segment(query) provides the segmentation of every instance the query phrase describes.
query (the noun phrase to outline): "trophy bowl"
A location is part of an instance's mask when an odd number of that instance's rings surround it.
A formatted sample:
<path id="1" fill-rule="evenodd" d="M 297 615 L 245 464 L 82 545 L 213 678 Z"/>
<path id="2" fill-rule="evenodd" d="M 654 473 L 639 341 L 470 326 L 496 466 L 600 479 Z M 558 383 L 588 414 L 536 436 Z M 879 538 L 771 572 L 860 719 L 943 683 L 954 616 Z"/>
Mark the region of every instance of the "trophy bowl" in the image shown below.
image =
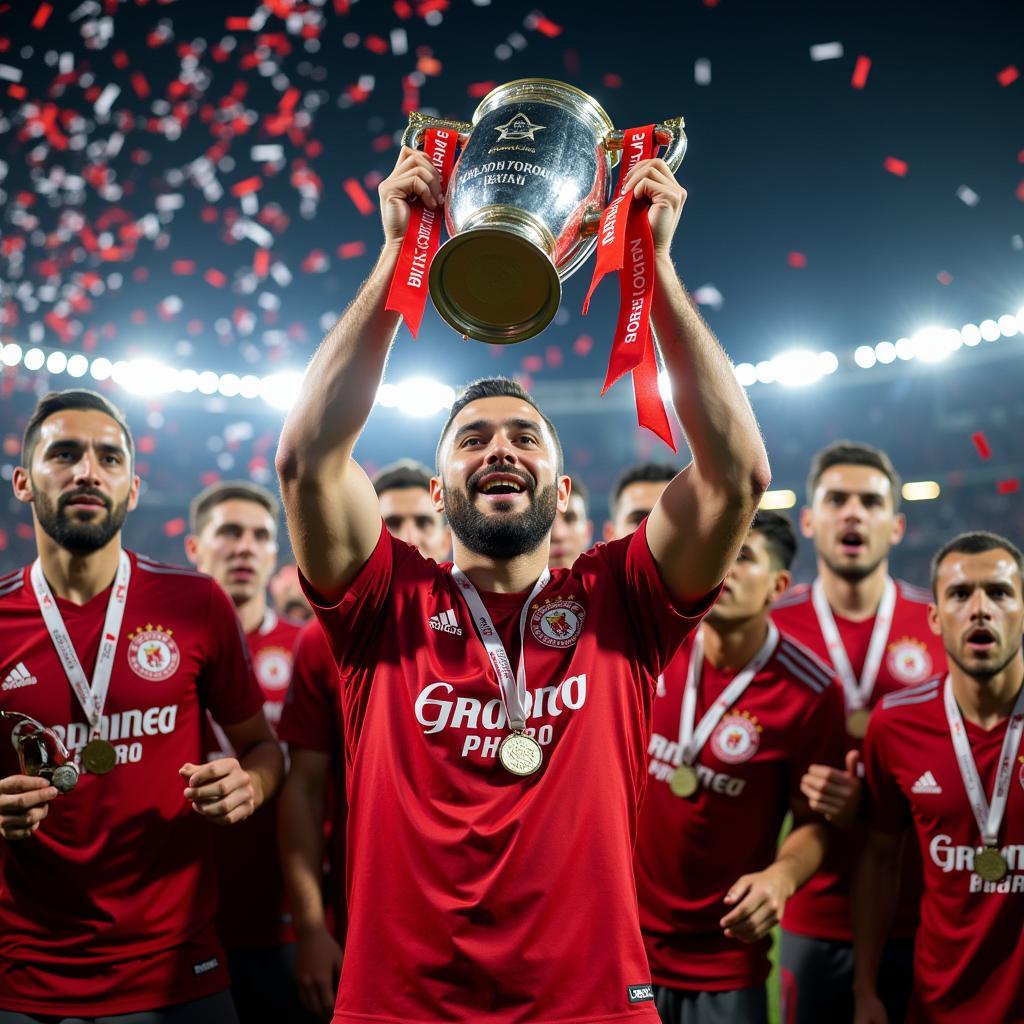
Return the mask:
<path id="1" fill-rule="evenodd" d="M 497 86 L 481 102 L 469 123 L 434 118 L 413 112 L 402 143 L 415 148 L 429 127 L 453 128 L 460 132 L 461 151 L 452 173 L 445 204 L 446 225 L 450 238 L 439 249 L 430 266 L 428 291 L 442 318 L 464 336 L 489 343 L 513 344 L 537 335 L 550 323 L 560 303 L 561 285 L 593 252 L 602 211 L 610 199 L 613 166 L 620 158 L 623 136 L 594 98 L 568 84 L 532 77 Z M 663 158 L 675 172 L 687 149 L 682 117 L 656 125 L 656 141 L 667 148 Z"/>

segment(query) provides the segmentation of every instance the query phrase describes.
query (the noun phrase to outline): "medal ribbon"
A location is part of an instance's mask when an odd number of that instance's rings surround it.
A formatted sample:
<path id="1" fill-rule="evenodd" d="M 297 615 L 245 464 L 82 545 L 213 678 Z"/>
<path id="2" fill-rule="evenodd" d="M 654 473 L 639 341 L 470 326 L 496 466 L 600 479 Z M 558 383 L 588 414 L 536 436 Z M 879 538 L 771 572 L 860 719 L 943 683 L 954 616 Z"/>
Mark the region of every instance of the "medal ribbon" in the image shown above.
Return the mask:
<path id="1" fill-rule="evenodd" d="M 648 215 L 649 204 L 636 201 L 632 190 L 623 190 L 624 180 L 636 163 L 655 156 L 656 146 L 653 124 L 624 131 L 623 152 L 615 197 L 602 213 L 594 274 L 583 307 L 583 314 L 587 313 L 592 295 L 603 277 L 611 271 L 619 274 L 620 305 L 608 368 L 602 394 L 627 372 L 632 372 L 639 425 L 651 430 L 675 451 L 669 420 L 658 386 L 658 368 L 650 322 L 654 288 L 654 246 Z"/>
<path id="2" fill-rule="evenodd" d="M 513 674 L 509 658 L 491 618 L 474 585 L 457 565 L 453 565 L 452 577 L 461 590 L 473 618 L 477 633 L 486 651 L 497 676 L 503 702 L 511 728 L 515 733 L 525 730 L 526 710 L 525 630 L 527 615 L 531 604 L 551 579 L 550 571 L 546 568 L 537 581 L 522 608 L 519 625 L 520 641 L 520 653 L 517 671 Z"/>
<path id="3" fill-rule="evenodd" d="M 100 724 L 109 686 L 117 644 L 121 630 L 131 572 L 131 561 L 123 549 L 120 553 L 119 567 L 109 597 L 100 646 L 93 673 L 91 684 L 87 680 L 56 601 L 46 580 L 39 559 L 33 563 L 30 576 L 41 614 L 71 687 L 85 714 L 90 727 L 90 740 L 100 736 Z"/>
<path id="4" fill-rule="evenodd" d="M 409 223 L 402 244 L 384 309 L 400 312 L 415 339 L 418 333 L 426 303 L 429 268 L 440 244 L 441 224 L 444 217 L 443 205 L 431 211 L 421 201 L 411 202 Z M 450 174 L 453 167 L 459 137 L 457 131 L 430 127 L 424 134 L 424 152 L 439 174 L 442 195 L 446 194 Z"/>
<path id="5" fill-rule="evenodd" d="M 961 777 L 985 847 L 996 847 L 1008 797 L 1011 771 L 1024 729 L 1024 686 L 1019 693 L 1009 720 L 1000 755 L 991 802 L 987 802 L 960 711 L 953 694 L 951 676 L 947 675 L 943 693 L 946 715 Z"/>
<path id="6" fill-rule="evenodd" d="M 841 640 L 836 622 L 819 576 L 812 585 L 812 601 L 832 664 L 843 685 L 848 712 L 867 708 L 875 685 L 885 647 L 890 633 L 897 592 L 896 584 L 891 577 L 887 577 L 884 592 L 878 608 L 860 679 L 855 676 L 849 658 Z"/>
<path id="7" fill-rule="evenodd" d="M 698 629 L 692 646 L 680 716 L 679 743 L 682 761 L 691 766 L 728 709 L 737 702 L 774 653 L 779 641 L 778 628 L 769 620 L 767 637 L 752 659 L 733 679 L 718 698 L 706 711 L 698 725 L 694 728 L 697 699 L 704 659 L 703 631 Z"/>

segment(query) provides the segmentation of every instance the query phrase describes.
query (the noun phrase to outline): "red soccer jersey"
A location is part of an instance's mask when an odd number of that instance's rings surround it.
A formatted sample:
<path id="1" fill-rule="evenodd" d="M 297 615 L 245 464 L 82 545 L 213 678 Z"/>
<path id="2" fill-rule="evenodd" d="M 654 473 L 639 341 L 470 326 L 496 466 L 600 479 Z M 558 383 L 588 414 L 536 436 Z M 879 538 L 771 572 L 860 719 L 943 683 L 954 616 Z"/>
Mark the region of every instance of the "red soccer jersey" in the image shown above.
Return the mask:
<path id="1" fill-rule="evenodd" d="M 235 724 L 259 713 L 261 701 L 232 604 L 222 590 L 206 576 L 132 555 L 132 574 L 102 724 L 102 735 L 114 745 L 119 762 L 108 775 L 83 774 L 73 792 L 56 798 L 36 835 L 21 842 L 0 842 L 0 1008 L 42 1015 L 94 1016 L 131 1013 L 199 998 L 227 987 L 228 980 L 214 926 L 216 879 L 212 857 L 213 825 L 201 819 L 182 795 L 186 784 L 177 771 L 184 763 L 203 763 L 203 708 L 209 708 L 221 724 Z M 75 753 L 88 739 L 88 726 L 46 630 L 26 568 L 0 579 L 0 673 L 24 668 L 17 686 L 0 688 L 0 707 L 28 714 L 54 729 Z M 82 606 L 56 599 L 86 676 L 92 678 L 108 601 L 109 589 Z M 16 752 L 5 731 L 0 747 L 0 775 L 20 774 Z"/>
<path id="2" fill-rule="evenodd" d="M 676 609 L 659 576 L 642 525 L 630 538 L 594 547 L 567 569 L 556 570 L 526 616 L 527 726 L 542 748 L 545 762 L 534 776 L 511 776 L 496 759 L 499 743 L 509 730 L 498 682 L 448 564 L 441 567 L 383 530 L 375 550 L 337 606 L 316 608 L 340 665 L 349 769 L 349 931 L 334 1024 L 457 1022 L 502 1024 L 658 1021 L 639 925 L 632 866 L 638 804 L 646 779 L 645 752 L 657 674 L 718 593 L 686 613 Z M 482 592 L 483 600 L 514 666 L 519 658 L 519 620 L 526 595 Z"/>
<path id="3" fill-rule="evenodd" d="M 874 708 L 886 694 L 926 680 L 946 662 L 941 639 L 932 633 L 927 620 L 927 606 L 931 598 L 930 593 L 898 580 L 891 629 L 868 706 Z M 822 869 L 787 903 L 782 926 L 793 933 L 831 940 L 852 942 L 849 895 L 853 864 L 863 835 L 861 829 L 845 842 L 832 844 Z M 811 587 L 802 584 L 786 594 L 772 609 L 772 618 L 781 630 L 832 664 L 811 599 Z M 920 886 L 920 866 L 912 849 L 904 855 L 902 894 L 893 935 L 910 938 L 916 929 Z M 875 621 L 874 617 L 856 623 L 835 614 L 835 622 L 852 670 L 860 678 Z M 861 748 L 862 741 L 850 736 L 847 740 L 847 749 Z"/>
<path id="4" fill-rule="evenodd" d="M 762 870 L 774 861 L 782 822 L 793 801 L 806 805 L 798 790 L 801 777 L 811 763 L 842 764 L 845 729 L 842 699 L 827 666 L 806 650 L 782 635 L 773 655 L 718 724 L 694 762 L 702 785 L 694 796 L 685 800 L 673 795 L 668 782 L 680 761 L 680 713 L 693 644 L 688 639 L 667 667 L 654 707 L 653 731 L 648 748 L 650 777 L 640 818 L 635 863 L 641 925 L 654 982 L 681 990 L 726 991 L 762 985 L 769 973 L 769 938 L 750 945 L 724 936 L 719 921 L 731 908 L 722 901 L 739 876 Z M 695 717 L 698 722 L 737 674 L 716 669 L 704 659 Z"/>
<path id="5" fill-rule="evenodd" d="M 924 889 L 921 901 L 921 926 L 916 936 L 914 993 L 907 1024 L 962 1024 L 968 1022 L 1019 1024 L 1024 1020 L 1024 760 L 1024 746 L 1017 753 L 998 843 L 1011 871 L 998 883 L 987 882 L 973 872 L 973 857 L 982 840 L 960 774 L 943 704 L 943 678 L 888 697 L 872 719 L 865 744 L 870 823 L 879 831 L 898 832 L 912 825 L 923 865 Z M 1007 721 L 987 732 L 965 720 L 964 724 L 986 799 L 991 798 Z"/>
<path id="6" fill-rule="evenodd" d="M 340 943 L 344 944 L 347 923 L 345 909 L 346 845 L 345 841 L 347 809 L 345 794 L 345 768 L 340 683 L 337 666 L 322 628 L 318 621 L 311 621 L 301 628 L 295 647 L 291 685 L 278 727 L 278 735 L 292 750 L 301 749 L 329 755 L 331 762 L 331 772 L 325 797 L 324 822 L 325 857 L 324 901 L 329 927 Z"/>
<path id="7" fill-rule="evenodd" d="M 218 830 L 216 840 L 220 897 L 216 927 L 227 950 L 268 948 L 289 943 L 294 939 L 277 848 L 276 822 L 277 803 L 276 795 L 249 818 L 229 829 Z M 264 697 L 263 712 L 274 727 L 279 721 L 291 678 L 294 644 L 302 626 L 281 618 L 268 608 L 260 627 L 245 636 L 255 673 Z"/>

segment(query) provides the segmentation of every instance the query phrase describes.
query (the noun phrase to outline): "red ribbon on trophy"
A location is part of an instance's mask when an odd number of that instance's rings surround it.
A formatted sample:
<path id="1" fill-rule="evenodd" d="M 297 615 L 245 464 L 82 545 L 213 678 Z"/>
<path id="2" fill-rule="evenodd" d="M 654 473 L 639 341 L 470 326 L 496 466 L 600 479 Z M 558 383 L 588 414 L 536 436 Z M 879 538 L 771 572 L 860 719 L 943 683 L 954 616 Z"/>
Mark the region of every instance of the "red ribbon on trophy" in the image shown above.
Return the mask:
<path id="1" fill-rule="evenodd" d="M 419 200 L 411 204 L 410 218 L 389 290 L 385 309 L 400 313 L 415 339 L 418 333 L 427 299 L 429 268 L 439 247 L 444 208 L 429 209 Z M 439 174 L 442 195 L 446 194 L 450 174 L 454 164 L 459 138 L 458 132 L 448 129 L 428 128 L 424 135 L 424 152 Z"/>
<path id="2" fill-rule="evenodd" d="M 605 209 L 601 217 L 595 269 L 582 311 L 587 314 L 591 297 L 605 274 L 613 271 L 619 274 L 620 305 L 611 353 L 602 395 L 627 372 L 631 371 L 639 425 L 649 429 L 676 450 L 666 409 L 658 387 L 658 369 L 650 323 L 654 286 L 654 257 L 653 238 L 648 217 L 649 204 L 635 200 L 633 190 L 623 191 L 624 180 L 636 163 L 655 156 L 656 146 L 653 124 L 624 131 L 623 154 L 615 198 Z"/>

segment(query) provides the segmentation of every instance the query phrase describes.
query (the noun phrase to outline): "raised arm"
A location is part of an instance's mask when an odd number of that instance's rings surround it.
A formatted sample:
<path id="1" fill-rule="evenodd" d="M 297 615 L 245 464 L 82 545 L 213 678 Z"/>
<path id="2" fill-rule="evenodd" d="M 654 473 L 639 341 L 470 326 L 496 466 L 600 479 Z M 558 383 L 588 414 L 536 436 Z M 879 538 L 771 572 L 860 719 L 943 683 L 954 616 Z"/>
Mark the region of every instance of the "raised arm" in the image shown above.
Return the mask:
<path id="1" fill-rule="evenodd" d="M 372 552 L 380 534 L 381 522 L 375 493 L 365 473 L 352 458 L 353 449 L 371 411 L 400 316 L 384 309 L 397 258 L 408 223 L 410 201 L 417 198 L 433 209 L 441 204 L 438 174 L 424 154 L 404 147 L 393 171 L 378 187 L 385 240 L 379 260 L 350 306 L 325 337 L 306 372 L 298 399 L 287 418 L 280 437 L 276 461 L 292 546 L 300 569 L 320 595 L 330 601 L 339 596 Z"/>
<path id="2" fill-rule="evenodd" d="M 635 195 L 651 199 L 649 216 L 655 245 L 655 286 L 652 317 L 654 330 L 671 383 L 673 406 L 684 431 L 693 459 L 664 490 L 647 523 L 647 541 L 667 587 L 679 601 L 697 600 L 721 581 L 737 554 L 759 502 L 771 479 L 766 451 L 748 399 L 736 379 L 730 361 L 682 286 L 669 255 L 671 241 L 687 195 L 663 160 L 639 162 L 625 183 L 635 188 Z"/>

